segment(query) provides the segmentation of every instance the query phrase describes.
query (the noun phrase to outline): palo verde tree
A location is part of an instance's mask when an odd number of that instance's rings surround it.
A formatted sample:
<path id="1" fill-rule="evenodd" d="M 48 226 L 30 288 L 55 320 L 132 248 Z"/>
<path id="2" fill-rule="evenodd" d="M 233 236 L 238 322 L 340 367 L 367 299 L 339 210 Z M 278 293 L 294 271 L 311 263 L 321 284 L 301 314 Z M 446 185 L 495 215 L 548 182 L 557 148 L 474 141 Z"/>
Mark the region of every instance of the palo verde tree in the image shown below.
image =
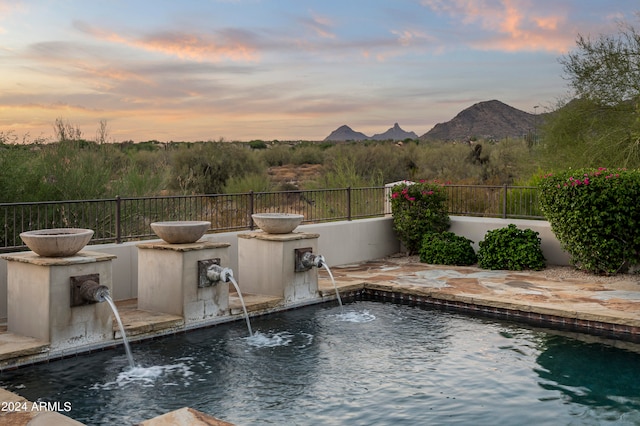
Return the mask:
<path id="1" fill-rule="evenodd" d="M 573 92 L 573 99 L 549 117 L 543 129 L 544 135 L 543 153 L 549 161 L 547 165 L 556 168 L 596 166 L 625 167 L 640 167 L 640 33 L 629 23 L 620 23 L 616 34 L 604 34 L 594 39 L 580 35 L 576 40 L 577 48 L 561 58 L 566 78 Z"/>

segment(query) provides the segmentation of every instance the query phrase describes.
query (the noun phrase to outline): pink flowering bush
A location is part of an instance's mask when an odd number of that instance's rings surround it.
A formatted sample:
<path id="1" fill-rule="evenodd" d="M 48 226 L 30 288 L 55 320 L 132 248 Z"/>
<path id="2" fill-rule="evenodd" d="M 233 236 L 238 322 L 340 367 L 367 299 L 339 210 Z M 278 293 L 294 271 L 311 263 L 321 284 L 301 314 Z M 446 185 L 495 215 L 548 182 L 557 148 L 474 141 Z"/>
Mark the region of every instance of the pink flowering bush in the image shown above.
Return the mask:
<path id="1" fill-rule="evenodd" d="M 556 174 L 545 175 L 540 184 L 540 200 L 541 208 L 562 246 L 571 256 L 573 264 L 578 268 L 594 273 L 614 274 L 620 272 L 626 272 L 630 266 L 640 264 L 640 171 L 634 170 L 598 168 L 590 169 L 569 170 Z"/>
<path id="2" fill-rule="evenodd" d="M 446 202 L 447 198 L 446 193 L 442 185 L 438 183 L 429 183 L 421 181 L 416 183 L 404 182 L 393 187 L 390 197 L 393 216 L 393 225 L 398 237 L 410 254 L 416 254 L 420 249 L 424 235 L 428 233 L 446 231 L 450 225 Z"/>

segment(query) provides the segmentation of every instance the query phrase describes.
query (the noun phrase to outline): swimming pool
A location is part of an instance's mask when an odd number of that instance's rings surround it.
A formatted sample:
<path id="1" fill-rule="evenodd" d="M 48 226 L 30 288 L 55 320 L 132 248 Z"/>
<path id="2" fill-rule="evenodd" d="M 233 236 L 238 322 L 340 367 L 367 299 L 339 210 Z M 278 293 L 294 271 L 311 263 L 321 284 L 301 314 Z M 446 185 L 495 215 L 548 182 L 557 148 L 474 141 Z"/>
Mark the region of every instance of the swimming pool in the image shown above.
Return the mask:
<path id="1" fill-rule="evenodd" d="M 375 302 L 355 302 L 344 306 L 318 305 L 251 320 L 256 335 L 250 339 L 243 321 L 132 345 L 139 372 L 130 372 L 124 351 L 120 348 L 2 373 L 1 385 L 30 399 L 72 404 L 70 411 L 64 414 L 90 425 L 132 424 L 186 406 L 239 425 L 289 424 L 294 425 L 499 424 L 503 425 L 640 424 L 640 354 L 634 350 L 620 349 L 597 343 L 588 343 L 515 324 L 426 308 Z"/>

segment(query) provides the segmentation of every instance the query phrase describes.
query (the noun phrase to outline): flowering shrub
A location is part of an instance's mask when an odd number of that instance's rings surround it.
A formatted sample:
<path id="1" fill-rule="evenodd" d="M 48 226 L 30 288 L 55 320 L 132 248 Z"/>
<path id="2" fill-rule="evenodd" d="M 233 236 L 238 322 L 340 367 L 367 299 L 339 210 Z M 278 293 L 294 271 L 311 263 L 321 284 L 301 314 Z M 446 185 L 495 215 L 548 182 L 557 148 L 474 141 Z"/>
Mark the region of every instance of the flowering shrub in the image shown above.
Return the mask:
<path id="1" fill-rule="evenodd" d="M 439 233 L 429 233 L 424 235 L 419 254 L 421 262 L 430 264 L 461 265 L 463 266 L 475 264 L 477 260 L 476 254 L 472 246 L 473 241 L 461 236 L 459 236 L 451 232 L 443 232 Z"/>
<path id="2" fill-rule="evenodd" d="M 519 229 L 513 224 L 509 224 L 507 227 L 491 230 L 486 233 L 484 240 L 479 242 L 479 249 L 477 254 L 478 262 L 478 266 L 485 269 L 498 270 L 522 270 L 526 269 L 537 270 L 542 270 L 545 266 L 545 259 L 541 249 L 541 242 L 537 232 L 530 229 Z"/>
<path id="3" fill-rule="evenodd" d="M 422 243 L 423 235 L 432 232 L 445 232 L 449 227 L 450 223 L 446 203 L 446 193 L 441 184 L 422 181 L 416 183 L 404 182 L 393 187 L 390 197 L 393 216 L 393 225 L 398 237 L 411 255 L 417 253 Z"/>
<path id="4" fill-rule="evenodd" d="M 577 268 L 594 273 L 613 274 L 626 271 L 628 267 L 640 263 L 640 171 L 634 170 L 598 168 L 571 170 L 544 176 L 540 185 L 540 200 L 541 208 L 553 231 L 565 250 L 571 255 L 572 262 Z"/>

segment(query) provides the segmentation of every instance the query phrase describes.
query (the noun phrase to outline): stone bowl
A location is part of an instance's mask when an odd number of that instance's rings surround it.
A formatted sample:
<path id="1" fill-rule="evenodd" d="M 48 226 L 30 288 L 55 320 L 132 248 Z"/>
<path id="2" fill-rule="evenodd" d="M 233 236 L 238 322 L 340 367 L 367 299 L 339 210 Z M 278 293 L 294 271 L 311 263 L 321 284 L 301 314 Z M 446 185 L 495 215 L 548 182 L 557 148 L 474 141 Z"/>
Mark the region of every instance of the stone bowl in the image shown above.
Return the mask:
<path id="1" fill-rule="evenodd" d="M 70 228 L 54 228 L 47 229 L 28 231 L 20 233 L 20 237 L 30 250 L 43 257 L 64 257 L 73 256 L 88 244 L 94 233 L 92 229 Z"/>
<path id="2" fill-rule="evenodd" d="M 193 243 L 199 240 L 211 226 L 211 222 L 207 221 L 166 221 L 164 222 L 155 222 L 150 224 L 151 227 L 155 234 L 168 243 L 173 244 L 182 244 Z"/>
<path id="3" fill-rule="evenodd" d="M 253 221 L 260 229 L 267 233 L 274 234 L 284 234 L 292 232 L 303 220 L 304 216 L 300 214 L 280 213 L 257 213 L 252 215 Z"/>

